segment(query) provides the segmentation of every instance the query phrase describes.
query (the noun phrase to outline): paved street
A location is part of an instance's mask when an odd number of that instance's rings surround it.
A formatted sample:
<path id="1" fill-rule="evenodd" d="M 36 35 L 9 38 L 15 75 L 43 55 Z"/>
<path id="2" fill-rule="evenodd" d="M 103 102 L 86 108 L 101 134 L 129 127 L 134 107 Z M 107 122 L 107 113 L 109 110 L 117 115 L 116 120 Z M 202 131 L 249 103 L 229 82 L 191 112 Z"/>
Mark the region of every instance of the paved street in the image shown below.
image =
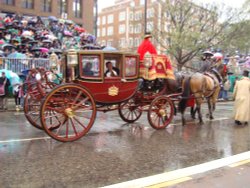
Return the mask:
<path id="1" fill-rule="evenodd" d="M 219 103 L 215 113 L 215 120 L 211 121 L 207 121 L 201 126 L 190 119 L 185 127 L 180 126 L 180 116 L 175 117 L 173 124 L 164 130 L 156 131 L 150 127 L 146 118 L 146 113 L 142 116 L 138 122 L 130 125 L 124 123 L 120 118 L 117 112 L 103 113 L 99 113 L 95 123 L 89 134 L 78 141 L 71 143 L 61 143 L 51 139 L 42 131 L 36 129 L 29 124 L 22 113 L 10 112 L 0 112 L 0 118 L 1 122 L 0 141 L 0 187 L 94 187 L 105 186 L 126 181 L 184 168 L 249 151 L 250 147 L 250 126 L 244 126 L 238 127 L 233 124 L 232 115 L 232 102 Z M 204 117 L 206 112 L 205 107 L 203 111 Z M 189 120 L 189 113 L 185 115 Z"/>

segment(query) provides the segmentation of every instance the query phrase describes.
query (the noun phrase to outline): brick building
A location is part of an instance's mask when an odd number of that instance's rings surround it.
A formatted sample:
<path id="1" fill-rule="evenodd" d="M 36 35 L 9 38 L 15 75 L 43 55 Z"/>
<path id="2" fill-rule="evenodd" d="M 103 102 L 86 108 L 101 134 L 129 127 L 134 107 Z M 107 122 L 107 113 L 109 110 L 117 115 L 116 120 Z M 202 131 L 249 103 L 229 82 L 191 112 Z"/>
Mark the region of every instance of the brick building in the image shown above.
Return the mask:
<path id="1" fill-rule="evenodd" d="M 5 13 L 11 13 L 20 14 L 28 16 L 40 16 L 45 17 L 50 16 L 54 16 L 58 18 L 62 18 L 69 19 L 82 26 L 89 32 L 92 33 L 94 28 L 94 0 L 1 0 L 0 12 Z"/>
<path id="2" fill-rule="evenodd" d="M 135 51 L 139 45 L 142 39 L 145 32 L 145 23 L 147 23 L 147 32 L 151 32 L 159 23 L 156 17 L 154 16 L 157 11 L 159 7 L 155 0 L 147 0 L 147 22 L 145 22 L 145 0 L 116 0 L 114 6 L 108 7 L 104 9 L 99 13 L 98 18 L 98 32 L 97 30 L 98 41 L 103 45 L 112 46 L 119 49 L 129 51 Z"/>

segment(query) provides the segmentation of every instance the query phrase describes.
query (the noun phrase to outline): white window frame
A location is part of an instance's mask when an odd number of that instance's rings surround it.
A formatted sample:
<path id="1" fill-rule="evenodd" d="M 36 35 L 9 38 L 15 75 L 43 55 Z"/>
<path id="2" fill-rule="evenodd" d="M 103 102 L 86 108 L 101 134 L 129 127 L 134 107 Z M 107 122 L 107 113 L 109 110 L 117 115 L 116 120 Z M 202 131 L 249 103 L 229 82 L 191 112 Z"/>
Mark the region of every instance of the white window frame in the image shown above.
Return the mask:
<path id="1" fill-rule="evenodd" d="M 126 32 L 126 28 L 125 24 L 120 24 L 119 27 L 119 34 L 124 34 Z"/>
<path id="2" fill-rule="evenodd" d="M 114 22 L 114 16 L 115 15 L 111 14 L 107 16 L 107 23 L 110 24 Z"/>
<path id="3" fill-rule="evenodd" d="M 126 17 L 126 13 L 127 12 L 123 11 L 119 13 L 119 21 L 125 21 Z"/>
<path id="4" fill-rule="evenodd" d="M 112 36 L 114 32 L 114 27 L 113 26 L 109 26 L 107 29 L 107 36 Z"/>

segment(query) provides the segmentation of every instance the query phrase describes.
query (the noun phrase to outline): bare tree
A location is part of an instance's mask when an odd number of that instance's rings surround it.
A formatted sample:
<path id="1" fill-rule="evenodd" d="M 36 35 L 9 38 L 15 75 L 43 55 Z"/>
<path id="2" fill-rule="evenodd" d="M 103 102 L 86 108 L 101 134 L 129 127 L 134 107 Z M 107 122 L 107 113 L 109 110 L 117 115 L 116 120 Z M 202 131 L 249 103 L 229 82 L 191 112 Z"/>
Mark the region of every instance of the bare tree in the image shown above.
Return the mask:
<path id="1" fill-rule="evenodd" d="M 163 0 L 159 1 L 161 9 L 161 13 L 160 15 L 162 23 L 160 28 L 155 29 L 154 32 L 155 38 L 162 48 L 176 60 L 177 64 L 179 70 L 188 62 L 190 61 L 201 52 L 201 50 L 214 46 L 217 46 L 223 42 L 226 38 L 231 37 L 242 28 L 236 27 L 228 29 L 231 24 L 238 21 L 237 19 L 242 19 L 239 11 L 221 6 L 207 4 L 205 5 L 197 5 L 188 0 Z"/>

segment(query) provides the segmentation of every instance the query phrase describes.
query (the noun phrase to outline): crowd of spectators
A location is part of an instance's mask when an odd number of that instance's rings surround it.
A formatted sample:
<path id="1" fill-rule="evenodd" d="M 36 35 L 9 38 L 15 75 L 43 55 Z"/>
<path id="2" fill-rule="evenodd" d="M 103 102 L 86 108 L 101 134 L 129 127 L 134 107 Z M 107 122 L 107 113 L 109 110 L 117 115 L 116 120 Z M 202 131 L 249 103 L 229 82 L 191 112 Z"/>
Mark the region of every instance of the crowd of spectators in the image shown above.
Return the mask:
<path id="1" fill-rule="evenodd" d="M 0 18 L 0 56 L 7 57 L 12 53 L 16 53 L 16 56 L 9 56 L 15 58 L 23 57 L 32 58 L 48 58 L 50 53 L 54 52 L 60 55 L 63 50 L 72 48 L 77 49 L 101 48 L 97 45 L 95 36 L 92 35 L 86 32 L 85 29 L 79 26 L 70 20 L 58 19 L 56 17 L 52 16 L 46 18 L 36 17 L 26 17 L 18 15 L 13 15 L 7 14 L 1 17 Z"/>

